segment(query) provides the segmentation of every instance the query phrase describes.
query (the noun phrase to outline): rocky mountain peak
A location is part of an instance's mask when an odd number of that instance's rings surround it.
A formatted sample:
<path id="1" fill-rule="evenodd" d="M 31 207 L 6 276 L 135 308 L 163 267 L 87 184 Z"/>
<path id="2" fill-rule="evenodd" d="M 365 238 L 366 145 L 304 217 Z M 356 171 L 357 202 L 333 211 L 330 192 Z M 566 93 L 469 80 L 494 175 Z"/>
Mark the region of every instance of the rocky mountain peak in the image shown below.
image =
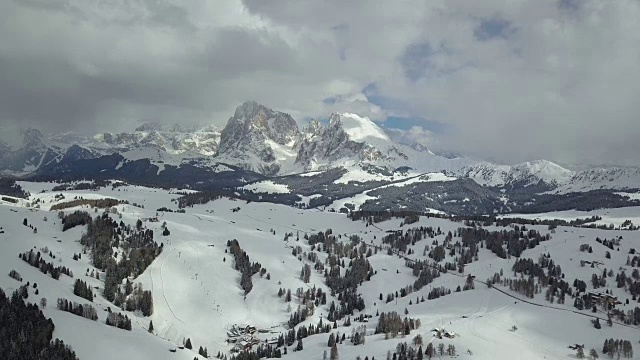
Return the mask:
<path id="1" fill-rule="evenodd" d="M 141 125 L 135 129 L 135 131 L 140 132 L 161 131 L 166 127 L 161 123 L 157 122 L 148 122 Z"/>
<path id="2" fill-rule="evenodd" d="M 247 101 L 237 107 L 233 117 L 231 117 L 222 133 L 221 146 L 227 141 L 231 140 L 235 137 L 242 137 L 252 133 L 260 133 L 268 139 L 272 140 L 279 144 L 284 145 L 296 140 L 300 133 L 296 121 L 288 114 L 273 110 L 254 101 Z M 231 138 L 224 135 L 233 135 Z"/>
<path id="3" fill-rule="evenodd" d="M 221 133 L 218 155 L 231 159 L 235 159 L 245 168 L 259 171 L 263 173 L 276 174 L 279 170 L 281 165 L 276 163 L 276 153 L 285 155 L 293 149 L 295 143 L 300 137 L 300 132 L 296 122 L 289 114 L 273 110 L 254 101 L 247 101 L 236 108 L 234 115 L 229 120 Z"/>
<path id="4" fill-rule="evenodd" d="M 341 126 L 341 115 L 338 113 L 332 113 L 329 118 L 329 127 L 337 127 Z"/>
<path id="5" fill-rule="evenodd" d="M 302 132 L 305 137 L 310 137 L 318 135 L 322 130 L 322 125 L 319 121 L 315 119 L 311 119 L 307 125 L 303 128 Z"/>
<path id="6" fill-rule="evenodd" d="M 43 145 L 43 135 L 38 129 L 30 128 L 26 128 L 28 129 L 24 130 L 23 137 L 23 145 L 28 146 L 38 146 Z"/>

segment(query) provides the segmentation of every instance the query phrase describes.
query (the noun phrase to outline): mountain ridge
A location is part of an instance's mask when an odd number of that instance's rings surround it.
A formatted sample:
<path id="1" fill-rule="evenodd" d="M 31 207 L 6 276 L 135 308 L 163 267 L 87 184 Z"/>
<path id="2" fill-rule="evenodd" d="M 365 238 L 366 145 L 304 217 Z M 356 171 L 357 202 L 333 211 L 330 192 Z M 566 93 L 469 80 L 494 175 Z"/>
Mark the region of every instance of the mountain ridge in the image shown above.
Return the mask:
<path id="1" fill-rule="evenodd" d="M 105 155 L 135 153 L 137 157 L 145 152 L 140 149 L 156 149 L 169 155 L 149 160 L 160 165 L 158 172 L 162 171 L 164 158 L 171 159 L 171 165 L 192 164 L 211 168 L 216 163 L 230 164 L 269 177 L 339 168 L 360 172 L 365 168 L 392 174 L 398 169 L 409 169 L 413 174 L 437 172 L 461 178 L 470 178 L 482 186 L 527 188 L 534 187 L 557 193 L 603 189 L 626 190 L 640 188 L 640 169 L 615 167 L 572 171 L 548 160 L 539 160 L 510 165 L 502 165 L 459 157 L 441 156 L 422 145 L 408 146 L 395 141 L 370 119 L 351 113 L 332 113 L 326 125 L 314 119 L 301 129 L 289 114 L 271 109 L 254 101 L 247 101 L 237 107 L 223 129 L 212 125 L 188 126 L 150 122 L 138 126 L 130 133 L 100 133 L 92 137 L 80 137 L 69 133 L 46 136 L 36 129 L 20 130 L 21 142 L 13 136 L 11 145 L 0 139 L 0 171 L 5 174 L 26 175 L 46 166 L 101 157 Z"/>

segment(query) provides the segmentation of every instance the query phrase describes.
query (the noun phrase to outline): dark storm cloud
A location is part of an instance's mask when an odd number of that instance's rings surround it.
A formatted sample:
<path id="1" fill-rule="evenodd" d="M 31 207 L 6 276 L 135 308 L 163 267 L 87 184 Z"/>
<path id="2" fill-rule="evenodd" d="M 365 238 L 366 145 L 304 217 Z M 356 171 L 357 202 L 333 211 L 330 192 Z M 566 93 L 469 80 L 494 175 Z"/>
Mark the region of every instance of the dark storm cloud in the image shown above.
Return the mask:
<path id="1" fill-rule="evenodd" d="M 44 130 L 74 131 L 128 130 L 141 120 L 224 123 L 239 103 L 251 98 L 301 119 L 310 117 L 325 118 L 333 111 L 352 111 L 379 121 L 409 119 L 405 128 L 423 120 L 426 129 L 432 121 L 447 127 L 446 134 L 433 134 L 411 126 L 409 138 L 420 137 L 468 154 L 510 162 L 542 158 L 563 162 L 638 164 L 639 138 L 640 48 L 640 4 L 634 0 L 606 2 L 595 0 L 523 1 L 519 2 L 448 0 L 388 2 L 222 0 L 214 2 L 202 0 L 173 1 L 159 0 L 124 1 L 118 0 L 12 0 L 0 2 L 0 122 L 36 126 Z"/>

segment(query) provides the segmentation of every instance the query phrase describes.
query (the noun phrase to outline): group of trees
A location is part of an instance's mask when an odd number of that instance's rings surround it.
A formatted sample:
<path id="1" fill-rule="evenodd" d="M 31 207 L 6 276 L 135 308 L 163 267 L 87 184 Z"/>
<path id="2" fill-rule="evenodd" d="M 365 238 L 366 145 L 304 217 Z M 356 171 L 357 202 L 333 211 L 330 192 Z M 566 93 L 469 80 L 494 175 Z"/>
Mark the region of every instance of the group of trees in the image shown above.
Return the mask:
<path id="1" fill-rule="evenodd" d="M 34 252 L 32 248 L 29 252 L 19 254 L 19 258 L 34 267 L 39 269 L 42 273 L 50 275 L 53 279 L 59 280 L 60 274 L 64 274 L 70 277 L 73 277 L 73 274 L 71 270 L 63 266 L 57 267 L 43 259 L 39 251 Z"/>
<path id="2" fill-rule="evenodd" d="M 602 220 L 600 216 L 595 216 L 567 221 L 562 219 L 543 219 L 511 218 L 497 217 L 493 215 L 452 215 L 412 211 L 397 211 L 391 210 L 375 211 L 362 210 L 358 211 L 350 211 L 347 216 L 354 221 L 364 221 L 368 224 L 378 223 L 395 218 L 417 217 L 421 216 L 429 218 L 440 218 L 447 219 L 454 222 L 464 222 L 466 226 L 472 227 L 479 226 L 492 226 L 505 227 L 513 224 L 528 225 L 544 225 L 548 226 L 550 230 L 559 226 L 583 227 L 587 224 Z"/>
<path id="3" fill-rule="evenodd" d="M 67 183 L 63 183 L 59 185 L 54 186 L 52 189 L 53 192 L 75 190 L 97 190 L 102 187 L 106 187 L 111 185 L 115 188 L 116 187 L 121 186 L 122 183 L 111 183 L 111 181 L 102 179 L 94 179 L 89 182 Z"/>
<path id="4" fill-rule="evenodd" d="M 484 241 L 485 247 L 501 258 L 506 259 L 507 255 L 519 257 L 525 249 L 533 249 L 541 242 L 546 241 L 550 239 L 550 234 L 542 235 L 537 231 L 532 229 L 527 231 L 525 227 L 518 227 L 517 225 L 511 230 L 490 231 L 482 228 L 461 228 L 457 231 L 463 242 L 477 242 Z"/>
<path id="5" fill-rule="evenodd" d="M 384 236 L 382 240 L 383 244 L 388 244 L 393 249 L 395 249 L 399 252 L 406 253 L 409 245 L 415 245 L 415 243 L 425 238 L 432 238 L 442 233 L 439 228 L 436 230 L 431 227 L 426 227 L 416 227 L 405 231 L 399 230 Z"/>
<path id="6" fill-rule="evenodd" d="M 262 358 L 281 358 L 283 354 L 287 354 L 287 348 L 284 348 L 284 351 L 270 345 L 261 345 L 250 351 L 242 351 L 236 354 L 234 354 L 227 360 L 258 360 Z M 220 359 L 226 359 L 226 355 L 223 355 L 219 353 L 216 357 Z"/>
<path id="7" fill-rule="evenodd" d="M 308 283 L 310 282 L 311 271 L 311 267 L 309 264 L 305 264 L 302 266 L 300 278 L 303 282 Z"/>
<path id="8" fill-rule="evenodd" d="M 87 233 L 81 237 L 81 243 L 90 250 L 92 263 L 97 268 L 106 272 L 103 296 L 109 301 L 120 307 L 129 311 L 140 310 L 145 317 L 153 314 L 153 305 L 151 292 L 143 290 L 141 285 L 133 287 L 128 278 L 140 275 L 163 250 L 163 244 L 158 245 L 154 240 L 153 230 L 143 229 L 140 219 L 134 228 L 112 219 L 106 213 L 88 222 Z M 121 248 L 120 261 L 115 260 L 118 254 L 114 252 L 114 248 Z M 121 284 L 127 279 L 125 286 Z"/>
<path id="9" fill-rule="evenodd" d="M 240 246 L 238 241 L 236 239 L 227 241 L 227 245 L 231 254 L 234 256 L 235 262 L 235 269 L 241 273 L 241 277 L 240 284 L 246 295 L 251 291 L 253 286 L 251 277 L 256 273 L 260 272 L 262 267 L 260 263 L 251 263 L 249 256 Z"/>
<path id="10" fill-rule="evenodd" d="M 372 224 L 381 222 L 389 220 L 393 218 L 402 218 L 410 222 L 404 221 L 405 224 L 409 224 L 418 221 L 412 221 L 417 218 L 419 220 L 420 215 L 428 216 L 428 213 L 423 214 L 412 211 L 350 211 L 347 216 L 353 221 L 358 221 L 362 220 L 368 224 Z"/>
<path id="11" fill-rule="evenodd" d="M 384 333 L 387 338 L 394 338 L 399 335 L 409 335 L 410 331 L 419 328 L 421 324 L 419 319 L 414 319 L 406 317 L 403 318 L 395 312 L 387 312 L 389 313 L 382 312 L 379 316 L 377 325 L 375 331 L 376 334 Z"/>
<path id="12" fill-rule="evenodd" d="M 206 347 L 203 348 L 201 345 L 198 350 L 198 354 L 201 356 L 205 358 L 208 358 L 208 351 Z"/>
<path id="13" fill-rule="evenodd" d="M 106 321 L 107 325 L 116 327 L 122 329 L 131 331 L 132 327 L 131 321 L 128 316 L 120 313 L 113 312 L 109 312 Z"/>
<path id="14" fill-rule="evenodd" d="M 68 312 L 94 321 L 98 320 L 98 316 L 97 312 L 95 308 L 89 304 L 79 304 L 68 300 L 63 298 L 59 298 L 57 302 L 57 309 Z"/>
<path id="15" fill-rule="evenodd" d="M 545 295 L 545 299 L 552 303 L 556 302 L 563 304 L 567 295 L 575 298 L 576 294 L 586 290 L 586 284 L 576 279 L 573 284 L 577 290 L 575 294 L 570 283 L 564 280 L 564 274 L 561 269 L 560 265 L 556 265 L 549 254 L 541 254 L 536 262 L 529 258 L 525 258 L 517 259 L 512 268 L 514 274 L 521 274 L 521 279 L 508 279 L 504 281 L 504 284 L 509 286 L 511 290 L 516 291 L 532 299 L 535 294 L 541 292 L 542 288 L 547 288 Z"/>
<path id="16" fill-rule="evenodd" d="M 432 263 L 428 260 L 421 261 L 407 261 L 406 265 L 412 268 L 412 274 L 418 278 L 414 281 L 413 288 L 416 292 L 421 289 L 425 286 L 431 283 L 436 278 L 440 276 L 440 272 L 447 272 L 441 266 L 435 263 Z"/>
<path id="17" fill-rule="evenodd" d="M 20 282 L 22 282 L 22 277 L 20 273 L 19 273 L 15 270 L 11 270 L 9 273 L 9 277 L 10 277 Z"/>
<path id="18" fill-rule="evenodd" d="M 16 179 L 12 178 L 4 177 L 0 177 L 0 193 L 4 195 L 21 198 L 26 199 L 30 194 L 22 189 L 22 187 L 16 183 Z"/>
<path id="19" fill-rule="evenodd" d="M 75 353 L 59 339 L 52 341 L 53 333 L 55 326 L 51 319 L 46 318 L 36 304 L 27 304 L 16 290 L 10 299 L 5 294 L 0 288 L 0 359 L 42 359 L 77 360 Z"/>
<path id="20" fill-rule="evenodd" d="M 392 355 L 390 351 L 387 354 L 387 360 L 423 360 L 425 357 L 431 359 L 434 357 L 442 357 L 446 355 L 453 357 L 457 356 L 457 351 L 453 343 L 446 346 L 442 343 L 440 343 L 434 347 L 433 343 L 429 343 L 424 351 L 421 344 L 413 344 L 419 348 L 417 348 L 410 346 L 405 341 L 396 345 L 396 350 Z"/>
<path id="21" fill-rule="evenodd" d="M 94 296 L 93 292 L 90 286 L 85 282 L 77 278 L 74 284 L 73 292 L 74 294 L 92 302 L 93 302 Z"/>
<path id="22" fill-rule="evenodd" d="M 85 205 L 89 206 L 93 208 L 110 208 L 116 206 L 122 202 L 116 199 L 109 198 L 95 199 L 85 199 L 79 198 L 66 202 L 55 204 L 49 209 L 52 211 L 63 210 L 63 209 L 81 206 Z"/>
<path id="23" fill-rule="evenodd" d="M 88 212 L 78 210 L 74 212 L 66 215 L 60 210 L 58 217 L 62 219 L 61 220 L 63 225 L 63 232 L 73 228 L 77 226 L 82 226 L 88 224 L 92 219 Z"/>
<path id="24" fill-rule="evenodd" d="M 610 250 L 614 250 L 614 246 L 615 247 L 619 246 L 621 238 L 621 237 L 614 238 L 610 240 L 605 239 L 601 239 L 598 237 L 596 237 L 596 242 L 600 243 L 605 246 L 609 248 Z"/>
<path id="25" fill-rule="evenodd" d="M 602 353 L 607 355 L 612 358 L 617 356 L 618 358 L 621 356 L 627 358 L 633 358 L 633 349 L 632 344 L 629 340 L 615 339 L 609 339 L 604 341 Z"/>
<path id="26" fill-rule="evenodd" d="M 330 332 L 332 328 L 337 327 L 337 324 L 334 323 L 333 325 L 329 322 L 323 322 L 321 318 L 317 324 L 310 324 L 306 326 L 300 326 L 296 329 L 292 328 L 284 334 L 280 334 L 277 340 L 276 347 L 287 346 L 292 346 L 296 340 L 301 340 L 310 336 L 317 334 Z"/>
<path id="27" fill-rule="evenodd" d="M 333 233 L 332 228 L 325 231 L 303 236 L 311 246 L 312 251 L 307 255 L 307 259 L 316 261 L 314 269 L 318 271 L 324 271 L 325 282 L 331 291 L 331 295 L 337 297 L 340 303 L 336 305 L 333 301 L 330 305 L 330 310 L 326 318 L 330 321 L 342 319 L 345 315 L 352 315 L 354 310 L 362 311 L 365 307 L 364 301 L 357 291 L 358 286 L 372 277 L 375 273 L 367 258 L 373 254 L 358 236 L 351 236 L 348 242 L 339 242 L 337 237 Z M 328 256 L 324 263 L 319 261 L 314 250 L 327 252 Z M 310 278 L 310 266 L 302 273 Z M 301 249 L 294 248 L 294 252 L 302 259 L 300 255 Z M 325 298 L 322 302 L 326 302 Z"/>

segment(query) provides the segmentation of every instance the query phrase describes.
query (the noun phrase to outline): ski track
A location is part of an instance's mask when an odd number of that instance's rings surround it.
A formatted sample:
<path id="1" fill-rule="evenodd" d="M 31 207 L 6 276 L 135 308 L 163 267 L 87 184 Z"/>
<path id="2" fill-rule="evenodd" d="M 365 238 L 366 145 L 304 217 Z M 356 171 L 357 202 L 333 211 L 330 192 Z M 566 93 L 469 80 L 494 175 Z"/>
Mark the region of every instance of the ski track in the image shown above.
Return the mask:
<path id="1" fill-rule="evenodd" d="M 163 278 L 163 268 L 168 257 L 169 257 L 169 253 L 164 259 L 160 267 L 160 273 L 162 288 L 163 297 L 168 308 L 176 320 L 177 320 L 184 324 L 182 320 L 177 317 L 170 305 L 166 297 L 165 286 Z"/>

